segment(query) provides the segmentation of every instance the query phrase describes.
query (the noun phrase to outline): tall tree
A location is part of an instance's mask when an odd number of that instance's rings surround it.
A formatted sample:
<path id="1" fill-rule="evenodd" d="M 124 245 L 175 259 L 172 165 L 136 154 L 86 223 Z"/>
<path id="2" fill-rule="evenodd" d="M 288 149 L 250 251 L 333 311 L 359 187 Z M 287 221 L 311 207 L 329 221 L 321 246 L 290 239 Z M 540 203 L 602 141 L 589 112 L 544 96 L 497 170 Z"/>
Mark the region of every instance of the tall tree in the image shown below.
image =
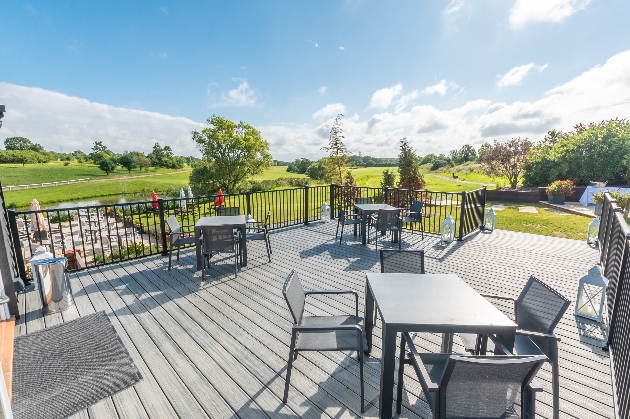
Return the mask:
<path id="1" fill-rule="evenodd" d="M 504 142 L 495 141 L 492 147 L 482 154 L 481 162 L 483 170 L 488 174 L 492 176 L 505 176 L 513 189 L 516 187 L 530 158 L 530 150 L 533 144 L 527 138 L 523 139 L 518 137 Z"/>
<path id="2" fill-rule="evenodd" d="M 400 140 L 399 166 L 398 167 L 399 179 L 398 188 L 417 190 L 425 188 L 426 183 L 420 171 L 418 157 L 415 151 L 411 146 L 406 138 Z"/>
<path id="3" fill-rule="evenodd" d="M 129 152 L 125 152 L 118 160 L 118 164 L 120 164 L 123 168 L 127 169 L 130 174 L 131 170 L 136 169 L 140 167 L 139 163 L 135 155 Z"/>
<path id="4" fill-rule="evenodd" d="M 381 181 L 381 188 L 389 187 L 393 187 L 395 184 L 395 180 L 396 176 L 394 171 L 390 169 L 387 169 L 383 171 L 383 175 Z"/>
<path id="5" fill-rule="evenodd" d="M 329 153 L 329 157 L 326 162 L 329 164 L 329 176 L 335 184 L 344 184 L 344 172 L 347 172 L 347 165 L 349 157 L 349 153 L 343 142 L 344 137 L 343 135 L 342 122 L 343 114 L 338 114 L 331 128 L 329 141 L 329 145 L 321 149 Z"/>
<path id="6" fill-rule="evenodd" d="M 226 193 L 234 192 L 237 186 L 249 177 L 260 173 L 272 165 L 273 160 L 269 150 L 269 144 L 262 137 L 259 131 L 244 122 L 235 123 L 227 119 L 214 115 L 207 120 L 208 126 L 199 132 L 193 130 L 192 137 L 203 156 L 202 160 L 196 163 L 190 177 L 191 186 L 201 192 L 208 193 L 215 192 L 220 188 Z"/>
<path id="7" fill-rule="evenodd" d="M 6 150 L 11 150 L 32 151 L 41 152 L 45 149 L 39 144 L 32 143 L 28 138 L 22 137 L 7 137 L 4 142 Z"/>

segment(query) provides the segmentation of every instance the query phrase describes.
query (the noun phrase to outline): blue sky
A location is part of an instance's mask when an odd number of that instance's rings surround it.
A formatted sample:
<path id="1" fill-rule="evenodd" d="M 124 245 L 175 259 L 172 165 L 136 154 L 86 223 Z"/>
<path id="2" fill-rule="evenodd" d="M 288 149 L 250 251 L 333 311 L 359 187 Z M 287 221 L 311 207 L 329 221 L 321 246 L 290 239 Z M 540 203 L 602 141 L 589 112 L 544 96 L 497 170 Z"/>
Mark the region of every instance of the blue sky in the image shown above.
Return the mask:
<path id="1" fill-rule="evenodd" d="M 4 2 L 0 16 L 0 102 L 8 107 L 0 137 L 23 135 L 52 149 L 89 149 L 93 140 L 101 140 L 116 152 L 131 149 L 149 150 L 154 141 L 169 144 L 180 154 L 195 154 L 189 131 L 200 128 L 212 113 L 249 123 L 260 129 L 275 158 L 317 157 L 328 136 L 332 117 L 342 111 L 346 117 L 344 124 L 347 144 L 352 152 L 390 157 L 397 154 L 397 141 L 406 135 L 420 154 L 446 152 L 465 143 L 478 144 L 519 135 L 539 141 L 550 128 L 569 130 L 575 123 L 630 116 L 630 28 L 625 21 L 630 14 L 630 2 L 618 0 L 403 1 L 399 2 L 353 1 L 148 2 Z"/>

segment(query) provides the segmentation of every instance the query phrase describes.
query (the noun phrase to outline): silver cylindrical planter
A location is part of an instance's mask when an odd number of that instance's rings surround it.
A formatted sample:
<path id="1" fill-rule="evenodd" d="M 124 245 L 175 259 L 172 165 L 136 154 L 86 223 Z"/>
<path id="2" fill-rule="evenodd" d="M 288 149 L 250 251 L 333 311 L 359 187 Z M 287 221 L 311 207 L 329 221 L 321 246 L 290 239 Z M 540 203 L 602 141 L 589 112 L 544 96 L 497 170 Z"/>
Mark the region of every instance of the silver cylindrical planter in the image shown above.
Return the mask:
<path id="1" fill-rule="evenodd" d="M 64 257 L 59 258 L 52 258 L 34 262 L 34 276 L 38 283 L 42 298 L 43 303 L 42 314 L 46 315 L 61 312 L 74 305 L 71 287 L 66 269 L 68 260 Z"/>

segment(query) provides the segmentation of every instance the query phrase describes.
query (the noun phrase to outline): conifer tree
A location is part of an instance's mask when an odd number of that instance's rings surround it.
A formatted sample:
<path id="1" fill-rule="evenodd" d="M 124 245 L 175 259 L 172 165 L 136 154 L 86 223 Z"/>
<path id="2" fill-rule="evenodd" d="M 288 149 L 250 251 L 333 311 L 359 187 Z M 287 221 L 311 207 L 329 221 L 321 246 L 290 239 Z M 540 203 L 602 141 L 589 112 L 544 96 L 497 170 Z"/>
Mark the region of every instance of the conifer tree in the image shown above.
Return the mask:
<path id="1" fill-rule="evenodd" d="M 398 188 L 417 190 L 425 188 L 426 183 L 420 171 L 418 160 L 418 157 L 415 151 L 411 146 L 406 138 L 402 138 L 401 141 L 399 157 L 399 164 L 398 168 L 399 178 Z"/>

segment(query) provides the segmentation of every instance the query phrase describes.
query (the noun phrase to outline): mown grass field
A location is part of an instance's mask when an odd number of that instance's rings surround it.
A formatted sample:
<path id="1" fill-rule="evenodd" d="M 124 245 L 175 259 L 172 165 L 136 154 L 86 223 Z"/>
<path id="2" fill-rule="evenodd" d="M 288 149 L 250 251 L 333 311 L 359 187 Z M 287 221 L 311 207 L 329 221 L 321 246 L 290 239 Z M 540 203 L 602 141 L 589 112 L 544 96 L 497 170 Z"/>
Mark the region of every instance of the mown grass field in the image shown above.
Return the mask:
<path id="1" fill-rule="evenodd" d="M 80 178 L 93 180 L 100 179 L 111 179 L 132 176 L 139 176 L 160 173 L 170 173 L 178 170 L 168 169 L 159 169 L 151 168 L 147 171 L 134 170 L 130 172 L 120 167 L 114 173 L 107 175 L 95 165 L 86 163 L 81 164 L 74 162 L 67 166 L 60 162 L 53 162 L 42 164 L 31 164 L 23 166 L 19 164 L 0 164 L 0 180 L 3 186 L 25 185 L 70 180 L 75 180 Z M 183 170 L 190 170 L 190 168 L 184 168 Z"/>

